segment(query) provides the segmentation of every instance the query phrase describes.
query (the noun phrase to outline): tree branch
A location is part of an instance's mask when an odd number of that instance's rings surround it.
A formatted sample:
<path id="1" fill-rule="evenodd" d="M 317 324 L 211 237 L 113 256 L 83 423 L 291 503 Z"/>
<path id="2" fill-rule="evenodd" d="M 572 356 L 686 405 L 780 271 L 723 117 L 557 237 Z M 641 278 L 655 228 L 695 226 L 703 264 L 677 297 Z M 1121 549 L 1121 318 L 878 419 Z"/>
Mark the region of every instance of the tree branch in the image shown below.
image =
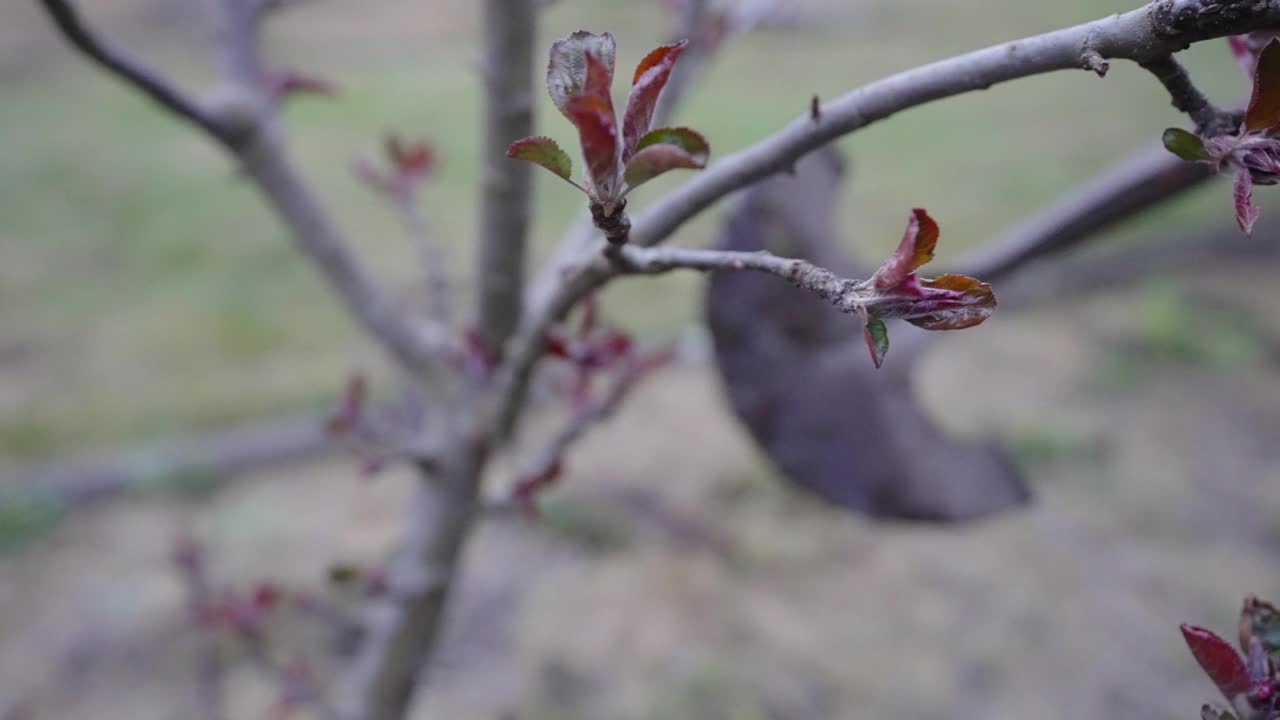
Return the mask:
<path id="1" fill-rule="evenodd" d="M 655 370 L 671 361 L 673 354 L 672 350 L 668 349 L 656 353 L 630 358 L 603 396 L 588 403 L 573 414 L 568 423 L 555 435 L 547 446 L 521 474 L 520 478 L 550 478 L 562 463 L 569 449 L 591 429 L 612 417 L 632 391 Z"/>
<path id="2" fill-rule="evenodd" d="M 651 127 L 663 127 L 669 123 L 677 108 L 706 66 L 714 51 L 708 42 L 707 26 L 709 17 L 709 0 L 686 0 L 678 30 L 673 34 L 672 41 L 687 40 L 688 45 L 672 73 L 658 100 L 651 123 Z"/>
<path id="3" fill-rule="evenodd" d="M 1171 154 L 1157 141 L 1137 151 L 1010 228 L 959 264 L 961 272 L 991 283 L 1006 279 L 1016 271 L 1038 260 L 1064 252 L 1116 224 L 1201 185 L 1214 176 L 1211 168 L 1201 163 L 1189 163 Z"/>
<path id="4" fill-rule="evenodd" d="M 77 49 L 215 137 L 241 162 L 246 176 L 255 182 L 291 233 L 296 246 L 315 264 L 364 330 L 377 339 L 402 366 L 415 371 L 429 365 L 448 341 L 433 329 L 414 322 L 375 282 L 350 250 L 351 244 L 290 163 L 269 105 L 260 101 L 258 85 L 242 88 L 249 104 L 236 107 L 236 122 L 228 122 L 207 113 L 165 84 L 157 75 L 96 39 L 65 0 L 41 0 L 58 28 Z M 222 40 L 233 47 L 223 53 L 241 58 L 226 69 L 234 83 L 246 83 L 256 67 L 257 49 L 245 53 L 244 48 L 256 40 L 256 27 L 250 22 L 240 22 L 243 0 L 226 0 L 229 14 Z"/>
<path id="5" fill-rule="evenodd" d="M 323 274 L 357 322 L 386 349 L 401 366 L 414 373 L 437 362 L 440 354 L 451 342 L 442 329 L 423 322 L 417 322 L 379 286 L 352 252 L 350 242 L 323 205 L 306 184 L 291 163 L 283 146 L 273 132 L 260 132 L 254 142 L 240 154 L 245 174 L 259 187 L 292 235 L 295 245 Z"/>
<path id="6" fill-rule="evenodd" d="M 691 269 L 705 272 L 715 270 L 747 270 L 768 273 L 783 279 L 826 300 L 842 312 L 853 313 L 861 306 L 865 295 L 856 292 L 865 281 L 842 278 L 827 270 L 804 260 L 780 257 L 764 251 L 750 252 L 722 250 L 691 249 L 672 247 L 644 248 L 624 246 L 615 265 L 618 272 L 625 274 L 659 274 L 678 269 Z"/>
<path id="7" fill-rule="evenodd" d="M 338 715 L 345 720 L 401 720 L 405 715 L 429 655 L 437 643 L 459 559 L 477 511 L 478 481 L 489 451 L 485 439 L 465 435 L 450 446 L 453 451 L 442 466 L 433 470 L 424 469 L 405 523 L 406 535 L 386 571 L 386 592 L 368 603 L 362 613 L 363 636 L 359 648 L 345 676 L 346 685 L 338 703 Z"/>
<path id="8" fill-rule="evenodd" d="M 861 87 L 821 107 L 816 119 L 809 111 L 755 145 L 721 159 L 633 219 L 628 239 L 632 246 L 650 247 L 664 241 L 680 226 L 728 194 L 790 166 L 801 156 L 827 143 L 894 114 L 919 105 L 1028 76 L 1069 69 L 1104 71 L 1106 58 L 1150 62 L 1200 41 L 1280 25 L 1280 0 L 1253 0 L 1244 8 L 1242 0 L 1156 0 L 1138 9 L 1052 32 L 1003 43 L 904 71 Z M 529 379 L 542 353 L 546 331 L 586 293 L 603 286 L 617 270 L 595 261 L 596 249 L 588 249 L 588 259 L 569 260 L 550 269 L 534 292 L 517 337 L 513 357 L 495 385 L 505 395 L 494 402 L 498 426 L 509 431 L 523 402 Z"/>
<path id="9" fill-rule="evenodd" d="M 630 242 L 646 247 L 661 242 L 679 226 L 727 194 L 790 166 L 797 158 L 822 145 L 896 113 L 926 103 L 1021 78 L 1065 69 L 1098 69 L 1099 59 L 1126 59 L 1141 63 L 1153 61 L 1198 41 L 1280 25 L 1280 0 L 1252 0 L 1245 9 L 1243 0 L 1157 0 L 1141 8 L 1068 28 L 993 46 L 909 70 L 865 85 L 821 107 L 820 119 L 815 120 L 806 112 L 776 133 L 754 145 L 718 161 L 634 219 Z"/>
<path id="10" fill-rule="evenodd" d="M 534 0 L 483 0 L 483 74 L 485 91 L 477 271 L 479 301 L 478 327 L 487 345 L 500 353 L 519 322 L 522 303 L 532 192 L 531 165 L 512 161 L 506 155 L 507 147 L 514 141 L 533 134 L 533 73 L 538 7 Z"/>
<path id="11" fill-rule="evenodd" d="M 157 72 L 132 56 L 125 50 L 94 34 L 82 21 L 76 9 L 66 0 L 39 0 L 59 31 L 76 49 L 125 82 L 135 87 L 170 112 L 194 124 L 233 153 L 247 139 L 224 126 L 194 100 L 188 97 Z"/>
<path id="12" fill-rule="evenodd" d="M 1184 67 L 1171 55 L 1166 55 L 1140 64 L 1142 67 L 1154 75 L 1170 94 L 1173 107 L 1189 116 L 1195 124 L 1198 134 L 1209 137 L 1233 133 L 1238 130 L 1241 119 L 1239 114 L 1221 110 L 1212 103 L 1195 85 Z"/>

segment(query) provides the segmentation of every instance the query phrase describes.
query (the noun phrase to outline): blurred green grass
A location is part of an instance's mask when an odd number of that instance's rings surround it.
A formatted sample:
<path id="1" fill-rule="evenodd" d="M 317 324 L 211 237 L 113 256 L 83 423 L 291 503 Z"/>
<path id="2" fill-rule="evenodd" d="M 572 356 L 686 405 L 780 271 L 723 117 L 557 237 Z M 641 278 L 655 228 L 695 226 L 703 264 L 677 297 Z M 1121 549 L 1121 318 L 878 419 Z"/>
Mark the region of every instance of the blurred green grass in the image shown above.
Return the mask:
<path id="1" fill-rule="evenodd" d="M 0 77 L 0 313 L 0 467 L 95 446 L 145 440 L 285 410 L 326 406 L 350 365 L 369 365 L 375 356 L 260 202 L 209 143 L 64 49 L 35 15 L 29 16 L 41 60 Z M 301 164 L 376 271 L 406 293 L 416 282 L 412 251 L 389 212 L 349 175 L 353 155 L 373 151 L 387 129 L 431 139 L 442 152 L 443 166 L 423 202 L 447 253 L 459 295 L 469 293 L 480 107 L 474 9 L 462 1 L 365 3 L 323 3 L 278 19 L 268 33 L 277 62 L 333 77 L 345 90 L 336 100 L 301 100 L 288 109 L 287 122 Z M 895 244 L 909 207 L 925 205 L 943 226 L 940 260 L 947 262 L 1181 119 L 1157 85 L 1131 64 L 1117 63 L 1105 81 L 1083 71 L 1033 78 L 910 111 L 843 141 L 855 164 L 842 221 L 851 246 L 873 257 Z M 753 143 L 805 110 L 813 93 L 829 99 L 885 74 L 980 46 L 1128 9 L 1137 2 L 1026 3 L 1015 0 L 892 2 L 860 2 L 850 22 L 812 30 L 778 30 L 745 37 L 716 62 L 682 111 L 680 121 L 703 130 L 719 156 Z M 616 32 L 625 69 L 667 34 L 668 21 L 654 3 L 560 1 L 545 14 L 543 42 L 579 27 Z M 684 276 L 619 284 L 606 293 L 615 320 L 649 338 L 668 337 L 699 315 L 700 277 Z M 549 176 L 538 177 L 537 256 L 546 256 L 581 201 Z M 1118 240 L 1226 213 L 1226 190 L 1217 187 L 1158 212 L 1120 233 Z M 156 33 L 131 33 L 123 12 L 123 36 L 194 84 L 208 80 L 203 54 Z M 1211 43 L 1188 53 L 1197 80 L 1225 102 L 1246 90 L 1224 47 Z M 539 130 L 572 147 L 573 134 L 540 92 Z M 675 242 L 699 245 L 715 231 L 714 211 L 682 230 Z M 681 179 L 646 186 L 632 203 L 640 208 Z M 164 0 L 128 0 L 121 7 L 154 5 Z"/>

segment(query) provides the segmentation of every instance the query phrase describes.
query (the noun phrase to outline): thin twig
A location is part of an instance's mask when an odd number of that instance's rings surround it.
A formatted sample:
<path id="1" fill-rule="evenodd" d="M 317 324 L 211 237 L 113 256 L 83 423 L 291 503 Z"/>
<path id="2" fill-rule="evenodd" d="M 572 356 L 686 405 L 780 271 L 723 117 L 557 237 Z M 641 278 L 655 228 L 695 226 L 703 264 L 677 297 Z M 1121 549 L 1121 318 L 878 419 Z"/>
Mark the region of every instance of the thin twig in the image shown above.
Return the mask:
<path id="1" fill-rule="evenodd" d="M 1208 99 L 1194 84 L 1185 68 L 1171 55 L 1166 55 L 1139 64 L 1154 75 L 1170 94 L 1173 107 L 1189 116 L 1195 124 L 1198 134 L 1209 137 L 1233 133 L 1238 130 L 1241 118 L 1239 114 L 1221 110 Z"/>
<path id="2" fill-rule="evenodd" d="M 194 100 L 184 94 L 153 68 L 148 67 L 125 50 L 98 36 L 85 25 L 73 5 L 66 0 L 39 0 L 59 30 L 73 46 L 114 75 L 137 88 L 169 111 L 196 125 L 229 150 L 235 151 L 247 140 L 223 126 Z"/>
<path id="3" fill-rule="evenodd" d="M 660 243 L 681 225 L 728 194 L 790 166 L 799 157 L 831 141 L 909 108 L 1020 78 L 1062 70 L 1096 67 L 1093 57 L 1149 62 L 1198 41 L 1280 25 L 1280 0 L 1253 3 L 1251 12 L 1240 12 L 1235 4 L 1206 0 L 1186 0 L 1176 3 L 1158 0 L 1139 9 L 1052 32 L 1000 44 L 908 70 L 871 83 L 823 105 L 821 119 L 815 123 L 807 112 L 764 140 L 716 162 L 632 220 L 631 243 L 646 246 Z"/>
<path id="4" fill-rule="evenodd" d="M 718 161 L 633 219 L 628 241 L 633 246 L 651 246 L 662 242 L 684 223 L 729 194 L 791 166 L 798 158 L 825 144 L 906 109 L 1016 79 L 1060 70 L 1077 69 L 1097 70 L 1101 61 L 1109 58 L 1148 62 L 1197 42 L 1231 34 L 1239 34 L 1280 24 L 1280 0 L 1267 0 L 1246 13 L 1213 0 L 1154 1 L 1138 9 L 1048 33 L 996 45 L 918 67 L 872 82 L 824 105 L 817 121 L 807 112 L 764 140 Z M 549 328 L 575 304 L 582 294 L 603 286 L 615 272 L 591 259 L 597 248 L 553 266 L 534 289 L 520 331 L 513 342 L 511 367 L 504 368 L 497 384 L 494 420 L 504 432 L 509 432 L 520 409 Z"/>
<path id="5" fill-rule="evenodd" d="M 452 324 L 452 310 L 449 268 L 442 250 L 431 231 L 425 216 L 412 197 L 396 196 L 396 204 L 404 226 L 419 255 L 427 298 L 428 315 L 439 328 L 449 328 Z"/>
<path id="6" fill-rule="evenodd" d="M 1015 225 L 959 263 L 962 272 L 989 282 L 1004 280 L 1023 267 L 1041 259 L 1062 253 L 1120 222 L 1202 185 L 1215 174 L 1206 164 L 1186 162 L 1168 152 L 1159 142 L 1154 142 L 1118 162 Z"/>
<path id="7" fill-rule="evenodd" d="M 827 270 L 801 259 L 779 257 L 766 251 L 750 252 L 677 248 L 671 247 L 643 248 L 628 246 L 621 249 L 619 262 L 614 265 L 624 274 L 659 274 L 678 269 L 688 269 L 706 272 L 714 270 L 754 271 L 772 274 L 822 298 L 844 313 L 855 313 L 863 304 L 866 294 L 858 291 L 867 284 L 862 280 L 842 278 Z"/>
<path id="8" fill-rule="evenodd" d="M 569 449 L 591 429 L 612 417 L 632 391 L 656 369 L 669 362 L 672 356 L 672 350 L 668 349 L 659 352 L 630 358 L 604 395 L 578 409 L 547 446 L 521 474 L 522 478 L 537 478 L 549 476 L 562 462 Z"/>

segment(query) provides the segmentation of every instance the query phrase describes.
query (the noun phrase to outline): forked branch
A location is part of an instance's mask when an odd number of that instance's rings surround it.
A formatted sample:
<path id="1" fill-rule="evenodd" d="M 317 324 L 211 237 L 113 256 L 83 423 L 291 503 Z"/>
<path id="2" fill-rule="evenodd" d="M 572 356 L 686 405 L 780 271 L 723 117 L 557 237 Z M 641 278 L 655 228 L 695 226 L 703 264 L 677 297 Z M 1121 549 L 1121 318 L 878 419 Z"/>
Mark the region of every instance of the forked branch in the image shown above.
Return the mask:
<path id="1" fill-rule="evenodd" d="M 75 48 L 114 75 L 135 87 L 170 112 L 197 126 L 230 151 L 235 152 L 246 139 L 221 124 L 217 119 L 200 107 L 197 101 L 183 93 L 166 78 L 134 57 L 126 50 L 99 36 L 83 22 L 76 8 L 65 0 L 39 0 L 58 29 Z"/>

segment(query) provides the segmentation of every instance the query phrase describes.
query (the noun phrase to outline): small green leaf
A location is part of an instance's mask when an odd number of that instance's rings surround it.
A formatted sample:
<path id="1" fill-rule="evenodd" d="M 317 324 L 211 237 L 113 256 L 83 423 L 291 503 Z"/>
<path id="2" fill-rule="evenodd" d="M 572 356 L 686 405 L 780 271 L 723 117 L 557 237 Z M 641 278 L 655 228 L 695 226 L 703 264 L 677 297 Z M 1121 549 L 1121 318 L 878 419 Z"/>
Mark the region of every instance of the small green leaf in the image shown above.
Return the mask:
<path id="1" fill-rule="evenodd" d="M 709 156 L 710 151 L 709 144 L 701 134 L 687 127 L 676 127 L 672 128 L 662 128 L 650 131 L 639 140 L 636 147 L 637 151 L 652 145 L 661 144 L 673 145 L 680 148 L 690 155 L 701 158 L 704 163 Z"/>
<path id="2" fill-rule="evenodd" d="M 879 317 L 869 316 L 866 321 L 864 328 L 864 337 L 876 368 L 880 368 L 889 348 L 889 342 L 886 325 Z"/>
<path id="3" fill-rule="evenodd" d="M 705 167 L 710 150 L 706 140 L 698 133 L 687 128 L 664 128 L 647 133 L 637 144 L 637 151 L 626 164 L 624 173 L 628 188 L 634 188 L 673 169 L 701 169 Z"/>
<path id="4" fill-rule="evenodd" d="M 542 136 L 523 138 L 511 144 L 507 152 L 507 157 L 532 162 L 549 170 L 563 179 L 576 185 L 571 179 L 572 164 L 569 156 L 555 141 L 550 138 Z"/>
<path id="5" fill-rule="evenodd" d="M 1167 128 L 1162 135 L 1162 141 L 1166 149 L 1173 154 L 1186 161 L 1209 161 L 1211 158 L 1202 141 L 1199 137 L 1185 130 L 1177 128 Z"/>

